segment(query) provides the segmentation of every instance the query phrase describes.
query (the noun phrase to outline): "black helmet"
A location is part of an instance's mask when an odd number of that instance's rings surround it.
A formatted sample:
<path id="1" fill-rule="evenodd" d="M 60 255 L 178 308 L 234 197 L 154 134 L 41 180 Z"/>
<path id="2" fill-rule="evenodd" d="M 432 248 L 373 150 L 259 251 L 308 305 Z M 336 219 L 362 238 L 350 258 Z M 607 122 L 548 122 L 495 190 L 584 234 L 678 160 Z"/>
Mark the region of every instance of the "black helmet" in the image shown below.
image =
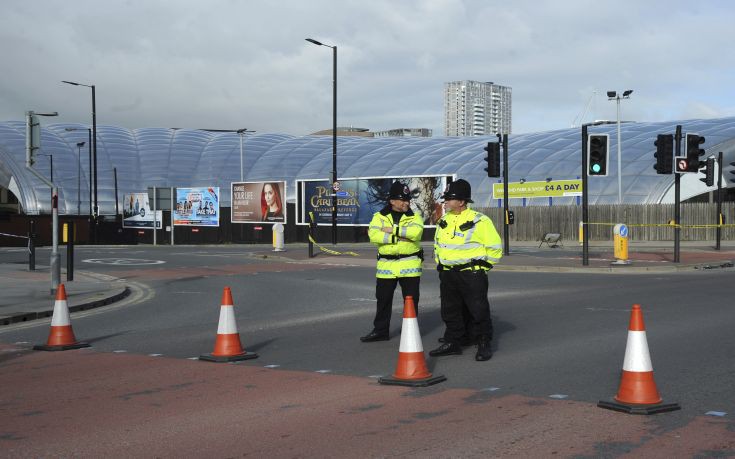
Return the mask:
<path id="1" fill-rule="evenodd" d="M 394 200 L 411 201 L 411 194 L 410 190 L 408 186 L 398 181 L 392 183 L 390 190 L 388 199 L 391 200 L 396 199 Z"/>
<path id="2" fill-rule="evenodd" d="M 469 203 L 473 202 L 471 198 L 471 187 L 470 183 L 463 179 L 459 179 L 450 183 L 446 191 L 441 198 L 445 200 L 450 199 L 463 200 Z"/>

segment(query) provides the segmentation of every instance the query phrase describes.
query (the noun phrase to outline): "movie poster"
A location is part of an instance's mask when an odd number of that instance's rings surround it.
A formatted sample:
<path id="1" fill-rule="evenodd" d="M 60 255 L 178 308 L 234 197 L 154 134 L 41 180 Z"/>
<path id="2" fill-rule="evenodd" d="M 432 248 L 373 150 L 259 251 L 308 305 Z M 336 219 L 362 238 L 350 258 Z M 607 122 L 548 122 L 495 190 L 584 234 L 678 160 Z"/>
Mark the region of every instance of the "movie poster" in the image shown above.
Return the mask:
<path id="1" fill-rule="evenodd" d="M 176 188 L 176 200 L 175 209 L 173 209 L 173 219 L 174 225 L 181 226 L 211 226 L 215 227 L 219 226 L 219 217 L 220 213 L 219 202 L 219 187 L 193 187 L 191 188 Z"/>
<path id="2" fill-rule="evenodd" d="M 149 196 L 147 192 L 123 194 L 123 204 L 122 208 L 123 214 L 123 228 L 153 229 L 154 223 L 154 216 L 149 204 Z M 162 213 L 159 209 L 156 213 L 156 227 L 160 229 L 162 226 Z"/>
<path id="3" fill-rule="evenodd" d="M 231 204 L 232 213 L 231 222 L 236 223 L 283 223 L 287 222 L 285 201 L 286 193 L 286 182 L 237 182 L 231 184 L 232 197 Z"/>
<path id="4" fill-rule="evenodd" d="M 441 203 L 441 196 L 445 190 L 450 177 L 446 176 L 413 176 L 411 177 L 339 179 L 339 188 L 336 192 L 337 210 L 337 225 L 368 225 L 374 213 L 382 209 L 386 205 L 391 184 L 395 181 L 400 181 L 408 186 L 412 193 L 411 210 L 421 215 L 426 226 L 434 226 L 444 213 Z M 299 220 L 299 224 L 307 224 L 309 212 L 313 212 L 318 224 L 332 224 L 332 188 L 327 180 L 317 181 L 300 181 L 301 192 L 299 194 L 301 214 Z"/>

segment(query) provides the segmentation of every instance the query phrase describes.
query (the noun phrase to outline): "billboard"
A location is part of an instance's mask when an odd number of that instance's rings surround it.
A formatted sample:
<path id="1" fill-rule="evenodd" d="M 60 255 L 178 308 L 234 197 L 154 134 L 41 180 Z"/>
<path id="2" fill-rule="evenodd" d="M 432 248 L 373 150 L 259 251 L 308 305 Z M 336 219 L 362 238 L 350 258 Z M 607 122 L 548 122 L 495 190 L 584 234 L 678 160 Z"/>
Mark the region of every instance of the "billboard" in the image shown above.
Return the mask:
<path id="1" fill-rule="evenodd" d="M 177 226 L 219 226 L 219 216 L 220 212 L 219 203 L 219 187 L 192 187 L 190 188 L 176 188 L 176 203 L 173 212 L 173 224 Z"/>
<path id="2" fill-rule="evenodd" d="M 452 176 L 407 176 L 405 177 L 381 177 L 349 178 L 339 179 L 339 189 L 336 193 L 337 207 L 337 224 L 347 226 L 368 225 L 374 213 L 386 206 L 390 187 L 394 181 L 400 181 L 408 186 L 412 193 L 411 210 L 421 215 L 426 226 L 434 226 L 444 213 L 440 198 Z M 298 224 L 308 224 L 308 212 L 313 212 L 318 224 L 326 225 L 332 222 L 332 188 L 330 180 L 297 180 L 297 206 L 299 210 Z"/>
<path id="3" fill-rule="evenodd" d="M 231 186 L 231 223 L 285 223 L 287 218 L 285 202 L 286 192 L 286 182 L 233 182 Z"/>
<path id="4" fill-rule="evenodd" d="M 149 201 L 149 196 L 147 192 L 124 194 L 122 210 L 123 214 L 123 228 L 153 229 L 154 222 L 153 213 L 150 208 Z M 162 211 L 156 211 L 156 228 L 162 228 Z"/>
<path id="5" fill-rule="evenodd" d="M 579 179 L 572 179 L 568 180 L 561 180 L 521 182 L 508 182 L 508 195 L 509 199 L 520 198 L 559 197 L 565 197 L 582 196 L 582 181 Z M 493 199 L 500 199 L 504 198 L 504 194 L 503 183 L 493 183 Z"/>

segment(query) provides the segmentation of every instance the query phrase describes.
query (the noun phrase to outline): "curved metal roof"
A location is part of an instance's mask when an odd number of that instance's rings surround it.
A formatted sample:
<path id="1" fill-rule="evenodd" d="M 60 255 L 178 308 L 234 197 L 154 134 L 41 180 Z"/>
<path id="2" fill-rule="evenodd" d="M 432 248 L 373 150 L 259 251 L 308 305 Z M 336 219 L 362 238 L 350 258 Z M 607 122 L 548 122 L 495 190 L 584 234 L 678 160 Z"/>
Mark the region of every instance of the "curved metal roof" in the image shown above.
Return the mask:
<path id="1" fill-rule="evenodd" d="M 240 137 L 237 133 L 163 128 L 128 129 L 114 126 L 97 126 L 98 199 L 102 216 L 115 213 L 114 167 L 117 173 L 118 194 L 144 191 L 149 187 L 217 186 L 221 188 L 222 206 L 230 206 L 229 183 L 240 180 Z M 497 201 L 492 199 L 491 184 L 500 180 L 486 177 L 484 147 L 488 141 L 497 141 L 495 136 L 477 137 L 383 137 L 379 138 L 338 137 L 337 157 L 338 177 L 381 177 L 423 175 L 453 175 L 469 180 L 473 187 L 473 198 L 478 206 L 497 206 Z M 623 200 L 626 204 L 673 202 L 674 175 L 657 175 L 653 168 L 656 134 L 673 133 L 677 124 L 681 124 L 684 132 L 695 132 L 705 136 L 707 154 L 725 152 L 725 173 L 733 169 L 728 163 L 735 161 L 735 117 L 649 123 L 621 123 Z M 245 181 L 288 180 L 288 201 L 295 201 L 295 179 L 329 179 L 332 165 L 332 136 L 294 136 L 282 134 L 258 134 L 244 136 L 244 177 Z M 566 129 L 554 131 L 513 135 L 509 139 L 509 178 L 510 182 L 572 179 L 581 177 L 581 129 Z M 54 177 L 59 189 L 59 214 L 76 214 L 79 197 L 83 215 L 89 206 L 89 162 L 87 144 L 82 149 L 79 158 L 76 143 L 88 139 L 87 124 L 52 124 L 42 127 L 41 146 L 34 168 L 49 177 L 48 155 L 53 155 Z M 26 214 L 50 213 L 49 188 L 25 169 L 25 122 L 0 122 L 0 184 L 15 193 Z M 589 179 L 589 204 L 617 203 L 617 128 L 615 123 L 589 127 L 590 134 L 601 133 L 610 135 L 609 176 Z M 682 200 L 710 190 L 698 179 L 701 174 L 686 174 L 682 179 Z M 575 204 L 576 198 L 553 198 L 554 205 Z M 528 204 L 548 205 L 547 198 L 528 199 Z M 731 184 L 726 173 L 724 183 Z"/>

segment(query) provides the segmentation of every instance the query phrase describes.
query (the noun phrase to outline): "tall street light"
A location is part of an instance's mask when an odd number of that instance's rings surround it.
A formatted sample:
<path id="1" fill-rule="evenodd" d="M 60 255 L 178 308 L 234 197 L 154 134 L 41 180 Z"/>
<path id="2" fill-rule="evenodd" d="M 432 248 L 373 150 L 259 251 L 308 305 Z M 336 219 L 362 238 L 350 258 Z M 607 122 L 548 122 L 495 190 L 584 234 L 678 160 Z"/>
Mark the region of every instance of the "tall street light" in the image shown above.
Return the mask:
<path id="1" fill-rule="evenodd" d="M 235 130 L 240 137 L 240 181 L 242 182 L 244 179 L 243 152 L 243 138 L 246 133 L 254 133 L 257 131 L 250 131 L 246 128 Z"/>
<path id="2" fill-rule="evenodd" d="M 96 117 L 96 100 L 95 85 L 89 85 L 65 80 L 61 82 L 69 85 L 80 86 L 91 88 L 92 94 L 92 137 L 93 173 L 94 195 L 93 220 L 93 228 L 94 242 L 97 243 L 97 219 L 99 214 L 97 180 L 97 152 Z"/>
<path id="3" fill-rule="evenodd" d="M 88 155 L 89 187 L 89 210 L 88 214 L 89 216 L 89 220 L 91 223 L 93 213 L 92 208 L 92 128 L 65 128 L 66 131 L 88 131 Z"/>
<path id="4" fill-rule="evenodd" d="M 81 149 L 85 144 L 84 140 L 76 144 L 78 148 L 78 178 L 77 183 L 78 181 L 77 198 L 77 215 L 81 215 L 81 196 L 80 192 L 81 188 Z"/>
<path id="5" fill-rule="evenodd" d="M 621 148 L 621 128 L 620 105 L 621 99 L 628 99 L 633 90 L 625 90 L 621 95 L 614 91 L 607 91 L 608 100 L 616 100 L 617 104 L 617 162 L 618 190 L 618 204 L 622 204 L 622 171 Z"/>
<path id="6" fill-rule="evenodd" d="M 336 192 L 335 188 L 337 183 L 337 110 L 337 46 L 331 46 L 320 42 L 311 38 L 306 38 L 307 41 L 316 45 L 332 48 L 333 52 L 333 127 L 332 131 L 333 143 L 332 168 L 332 244 L 337 245 L 337 207 Z"/>

